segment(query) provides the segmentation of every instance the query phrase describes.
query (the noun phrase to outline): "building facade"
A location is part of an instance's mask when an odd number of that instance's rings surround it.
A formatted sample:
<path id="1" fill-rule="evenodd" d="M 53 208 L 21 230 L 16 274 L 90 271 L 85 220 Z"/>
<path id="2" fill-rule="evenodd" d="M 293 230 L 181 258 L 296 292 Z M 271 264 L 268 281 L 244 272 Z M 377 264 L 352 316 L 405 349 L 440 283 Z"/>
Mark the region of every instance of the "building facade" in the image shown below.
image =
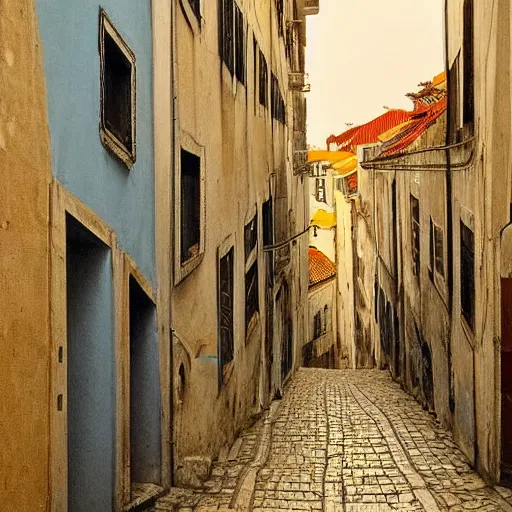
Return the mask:
<path id="1" fill-rule="evenodd" d="M 302 1 L 236 2 L 232 0 L 205 2 L 175 1 L 175 32 L 176 106 L 174 132 L 174 215 L 175 219 L 172 306 L 174 394 L 174 464 L 177 483 L 198 485 L 196 467 L 208 468 L 209 461 L 228 450 L 240 430 L 269 405 L 271 399 L 282 394 L 284 383 L 301 361 L 302 348 L 307 332 L 307 229 L 309 225 L 307 181 L 302 170 L 306 157 L 305 134 L 304 63 L 305 25 L 308 8 Z"/>

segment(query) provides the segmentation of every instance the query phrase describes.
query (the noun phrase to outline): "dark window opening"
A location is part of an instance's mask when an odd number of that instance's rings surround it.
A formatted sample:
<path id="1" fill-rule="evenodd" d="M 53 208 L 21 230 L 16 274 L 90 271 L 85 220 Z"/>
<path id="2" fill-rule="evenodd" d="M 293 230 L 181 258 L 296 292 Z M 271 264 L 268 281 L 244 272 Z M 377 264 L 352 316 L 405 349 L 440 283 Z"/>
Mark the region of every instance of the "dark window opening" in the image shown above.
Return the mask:
<path id="1" fill-rule="evenodd" d="M 326 179 L 317 178 L 316 181 L 316 200 L 319 202 L 326 202 L 326 192 L 325 187 L 326 187 L 325 183 Z"/>
<path id="2" fill-rule="evenodd" d="M 268 105 L 268 69 L 266 60 L 264 55 L 260 49 L 259 58 L 259 103 L 265 107 L 269 106 Z"/>
<path id="3" fill-rule="evenodd" d="M 246 335 L 248 332 L 251 321 L 256 313 L 259 312 L 259 307 L 258 266 L 257 259 L 247 273 L 245 279 L 246 306 L 245 315 L 245 319 Z"/>
<path id="4" fill-rule="evenodd" d="M 262 204 L 262 212 L 263 246 L 271 246 L 274 242 L 274 230 L 273 209 L 272 198 L 268 198 L 270 199 Z M 274 262 L 275 252 L 271 251 L 266 253 L 267 263 L 267 287 L 270 288 L 273 286 L 274 269 Z"/>
<path id="5" fill-rule="evenodd" d="M 199 23 L 201 19 L 200 4 L 200 0 L 189 0 L 189 3 L 198 21 Z"/>
<path id="6" fill-rule="evenodd" d="M 444 277 L 444 249 L 443 232 L 441 228 L 434 224 L 434 240 L 435 262 L 435 269 L 437 273 Z"/>
<path id="7" fill-rule="evenodd" d="M 234 293 L 233 273 L 234 271 L 234 248 L 232 247 L 227 254 L 220 259 L 219 264 L 219 272 L 218 281 L 219 285 L 218 310 L 219 334 L 220 339 L 219 354 L 219 388 L 227 381 L 234 356 L 234 333 L 233 329 Z"/>
<path id="8" fill-rule="evenodd" d="M 246 53 L 245 34 L 244 19 L 243 14 L 239 7 L 235 3 L 235 72 L 236 76 L 241 83 L 245 85 L 246 83 Z"/>
<path id="9" fill-rule="evenodd" d="M 244 238 L 245 260 L 247 261 L 249 257 L 253 251 L 256 247 L 257 243 L 257 213 L 252 220 L 244 227 Z"/>
<path id="10" fill-rule="evenodd" d="M 284 124 L 286 124 L 286 118 L 285 105 L 283 97 L 280 90 L 279 82 L 276 76 L 272 72 L 271 79 L 271 108 L 272 118 L 275 119 Z"/>
<path id="11" fill-rule="evenodd" d="M 201 208 L 200 201 L 200 173 L 201 161 L 199 157 L 181 148 L 181 262 L 182 264 L 199 253 L 200 245 L 200 212 Z"/>
<path id="12" fill-rule="evenodd" d="M 461 308 L 462 314 L 469 326 L 474 329 L 475 301 L 474 261 L 474 232 L 461 221 L 460 224 L 460 247 L 461 269 L 460 280 L 461 278 Z"/>
<path id="13" fill-rule="evenodd" d="M 448 73 L 448 94 L 449 116 L 449 128 L 450 142 L 454 143 L 459 141 L 459 130 L 461 126 L 461 117 L 460 113 L 461 107 L 460 74 L 460 54 L 458 54 L 453 63 Z"/>
<path id="14" fill-rule="evenodd" d="M 118 34 L 114 36 L 115 30 L 110 24 L 105 13 L 100 10 L 101 72 L 101 127 L 115 140 L 114 144 L 122 148 L 122 154 L 126 153 L 132 164 L 135 159 L 134 123 L 135 115 L 134 109 L 135 81 L 135 57 L 131 51 Z"/>
<path id="15" fill-rule="evenodd" d="M 411 208 L 411 226 L 412 248 L 413 271 L 415 276 L 419 278 L 420 272 L 420 231 L 419 202 L 417 198 L 412 195 L 410 196 Z"/>
<path id="16" fill-rule="evenodd" d="M 464 125 L 474 123 L 474 17 L 473 0 L 465 0 L 464 5 L 463 47 L 463 77 L 464 81 L 463 98 L 463 119 Z"/>
<path id="17" fill-rule="evenodd" d="M 234 74 L 234 4 L 233 0 L 218 0 L 219 12 L 219 18 L 218 22 L 219 36 L 219 51 L 221 59 L 225 63 L 231 74 Z"/>
<path id="18" fill-rule="evenodd" d="M 283 24 L 284 4 L 283 0 L 275 0 L 276 9 L 276 13 L 278 28 L 278 32 L 280 37 L 283 37 Z"/>

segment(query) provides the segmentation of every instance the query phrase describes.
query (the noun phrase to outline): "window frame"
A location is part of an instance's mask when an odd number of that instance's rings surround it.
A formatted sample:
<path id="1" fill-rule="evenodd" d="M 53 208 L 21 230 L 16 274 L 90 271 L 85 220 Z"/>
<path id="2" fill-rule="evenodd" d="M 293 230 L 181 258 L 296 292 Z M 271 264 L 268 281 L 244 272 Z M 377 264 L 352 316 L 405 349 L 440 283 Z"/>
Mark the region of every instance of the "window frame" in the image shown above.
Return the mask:
<path id="1" fill-rule="evenodd" d="M 236 288 L 235 284 L 236 276 L 236 251 L 234 238 L 231 234 L 217 249 L 216 267 L 217 284 L 216 288 L 217 300 L 217 318 L 218 340 L 217 346 L 218 360 L 218 392 L 220 393 L 222 389 L 228 382 L 233 372 L 236 356 L 236 349 L 235 345 L 236 337 L 236 331 L 235 327 L 236 321 Z M 224 362 L 222 356 L 221 316 L 221 303 L 220 299 L 221 287 L 221 261 L 232 252 L 232 284 L 231 333 L 232 338 L 231 357 L 230 361 Z"/>
<path id="2" fill-rule="evenodd" d="M 412 268 L 414 276 L 419 279 L 421 271 L 421 215 L 419 198 L 410 193 L 410 209 L 411 243 L 411 254 Z M 417 204 L 418 218 L 415 220 L 414 212 L 414 200 Z"/>
<path id="3" fill-rule="evenodd" d="M 234 1 L 234 75 L 236 78 L 242 85 L 246 86 L 247 72 L 247 55 L 246 33 L 247 33 L 245 19 L 243 12 L 237 3 Z"/>
<path id="4" fill-rule="evenodd" d="M 315 187 L 315 197 L 317 202 L 322 202 L 327 204 L 326 189 L 326 178 L 316 178 Z M 320 191 L 324 192 L 323 193 L 323 199 L 320 199 Z M 319 185 L 321 184 L 322 186 Z"/>
<path id="5" fill-rule="evenodd" d="M 460 250 L 459 254 L 460 260 L 460 309 L 461 317 L 472 332 L 474 331 L 475 325 L 476 295 L 475 264 L 475 242 L 474 229 L 461 218 L 460 221 L 460 231 L 459 235 L 460 241 Z M 467 248 L 464 239 L 464 230 L 471 234 L 472 246 L 472 251 L 465 251 Z M 472 261 L 471 269 L 464 269 L 465 256 L 469 256 Z M 465 299 L 468 291 L 470 294 L 470 311 L 465 311 Z M 471 282 L 467 279 L 467 271 L 470 270 Z"/>
<path id="6" fill-rule="evenodd" d="M 134 53 L 123 38 L 112 22 L 104 9 L 100 7 L 99 12 L 99 40 L 98 38 L 100 61 L 100 139 L 103 145 L 125 164 L 128 169 L 132 167 L 136 160 L 136 58 Z M 118 48 L 123 54 L 131 66 L 130 114 L 131 118 L 131 148 L 127 147 L 107 126 L 105 114 L 106 92 L 105 85 L 106 81 L 105 72 L 105 32 L 111 38 Z"/>
<path id="7" fill-rule="evenodd" d="M 265 108 L 268 108 L 269 96 L 268 91 L 269 85 L 268 64 L 265 56 L 260 47 L 259 50 L 259 61 L 258 68 L 259 72 L 258 77 L 258 82 L 259 104 Z M 262 88 L 263 82 L 265 86 Z"/>
<path id="8" fill-rule="evenodd" d="M 429 262 L 428 267 L 430 280 L 438 289 L 438 290 L 444 294 L 446 269 L 445 260 L 445 248 L 444 231 L 441 226 L 434 222 L 432 217 L 430 217 L 429 232 Z M 440 239 L 441 246 L 439 250 L 438 243 Z M 437 237 L 440 233 L 440 238 Z M 442 269 L 440 271 L 440 264 Z"/>
<path id="9" fill-rule="evenodd" d="M 183 281 L 201 262 L 204 257 L 205 247 L 206 214 L 205 185 L 205 148 L 197 143 L 190 135 L 182 131 L 176 150 L 176 167 L 179 171 L 175 173 L 175 195 L 174 206 L 175 224 L 174 235 L 175 239 L 174 264 L 174 280 L 176 285 Z M 181 149 L 198 156 L 200 160 L 200 191 L 199 195 L 200 205 L 200 225 L 199 248 L 198 253 L 184 262 L 181 261 L 181 226 L 182 222 L 181 213 Z"/>

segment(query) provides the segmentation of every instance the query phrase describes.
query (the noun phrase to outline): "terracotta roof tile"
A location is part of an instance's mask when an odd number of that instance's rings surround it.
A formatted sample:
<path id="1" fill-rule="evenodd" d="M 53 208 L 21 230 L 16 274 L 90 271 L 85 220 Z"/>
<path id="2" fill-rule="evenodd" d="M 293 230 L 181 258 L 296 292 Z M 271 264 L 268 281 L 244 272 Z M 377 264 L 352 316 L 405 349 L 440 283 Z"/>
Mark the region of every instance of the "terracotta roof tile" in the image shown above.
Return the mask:
<path id="1" fill-rule="evenodd" d="M 386 112 L 375 119 L 363 125 L 351 129 L 337 136 L 332 135 L 327 140 L 327 144 L 336 144 L 338 151 L 348 151 L 355 152 L 358 145 L 374 143 L 379 142 L 379 135 L 402 123 L 406 122 L 410 119 L 411 113 L 404 110 L 394 109 Z"/>
<path id="2" fill-rule="evenodd" d="M 383 149 L 378 158 L 396 156 L 403 154 L 407 148 L 414 142 L 446 111 L 447 103 L 446 97 L 443 99 L 423 109 L 410 118 L 412 122 L 406 126 L 391 139 L 383 144 Z"/>
<path id="3" fill-rule="evenodd" d="M 313 247 L 309 247 L 309 287 L 313 286 L 329 279 L 336 275 L 336 266 L 324 253 Z"/>

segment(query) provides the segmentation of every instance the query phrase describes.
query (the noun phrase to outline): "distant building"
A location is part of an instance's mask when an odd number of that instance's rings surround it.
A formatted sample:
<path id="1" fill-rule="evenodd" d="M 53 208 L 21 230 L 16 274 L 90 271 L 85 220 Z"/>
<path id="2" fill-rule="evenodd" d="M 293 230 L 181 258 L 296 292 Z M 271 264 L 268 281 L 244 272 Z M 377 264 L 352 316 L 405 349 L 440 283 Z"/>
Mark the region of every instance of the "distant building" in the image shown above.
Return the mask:
<path id="1" fill-rule="evenodd" d="M 309 247 L 309 307 L 310 339 L 303 349 L 304 365 L 308 367 L 331 368 L 338 368 L 337 328 L 337 320 L 336 316 L 337 304 L 336 269 L 335 263 L 319 250 L 314 247 Z"/>

